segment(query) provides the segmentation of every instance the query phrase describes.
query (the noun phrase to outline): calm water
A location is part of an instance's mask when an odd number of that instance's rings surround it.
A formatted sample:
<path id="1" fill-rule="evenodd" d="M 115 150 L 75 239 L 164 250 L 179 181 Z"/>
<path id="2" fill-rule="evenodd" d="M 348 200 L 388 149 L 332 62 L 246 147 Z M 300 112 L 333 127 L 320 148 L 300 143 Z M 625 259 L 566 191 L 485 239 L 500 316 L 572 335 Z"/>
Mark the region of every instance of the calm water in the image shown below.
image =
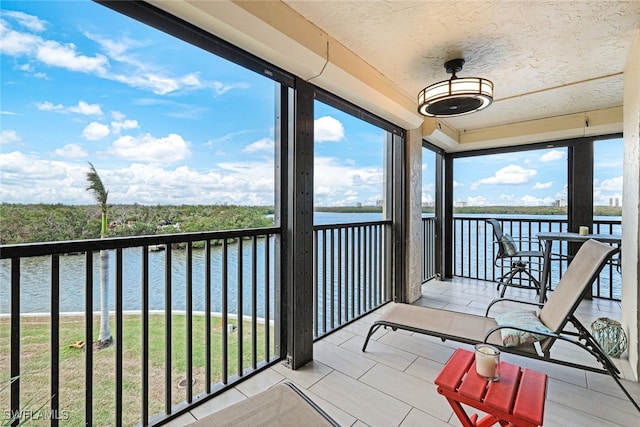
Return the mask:
<path id="1" fill-rule="evenodd" d="M 21 312 L 26 313 L 42 313 L 50 311 L 51 289 L 50 271 L 51 262 L 49 257 L 34 257 L 21 260 Z M 85 305 L 85 255 L 73 255 L 60 257 L 60 312 L 83 312 Z M 230 245 L 228 255 L 228 269 L 227 273 L 229 290 L 228 304 L 230 312 L 237 313 L 238 269 L 242 265 L 243 279 L 242 284 L 244 313 L 249 313 L 253 305 L 251 298 L 252 280 L 252 256 L 250 242 L 244 242 L 242 263 L 239 262 L 237 248 Z M 140 310 L 142 287 L 142 248 L 123 249 L 123 310 Z M 165 310 L 165 251 L 149 253 L 149 280 L 150 310 Z M 258 315 L 263 316 L 265 296 L 269 292 L 269 301 L 273 301 L 273 262 L 275 258 L 273 240 L 270 245 L 270 273 L 267 287 L 265 261 L 265 243 L 263 238 L 258 241 L 256 259 L 257 305 Z M 182 310 L 186 309 L 186 250 L 172 250 L 172 310 Z M 202 312 L 205 307 L 205 250 L 193 249 L 193 310 Z M 222 247 L 214 247 L 212 251 L 211 272 L 212 294 L 211 303 L 213 311 L 222 311 Z M 314 220 L 316 224 L 331 224 L 380 220 L 383 216 L 379 213 L 315 213 Z M 0 260 L 0 314 L 10 313 L 10 260 Z M 100 263 L 99 254 L 95 252 L 93 260 L 93 282 L 94 310 L 100 310 Z M 109 256 L 110 310 L 115 310 L 115 252 L 111 251 Z"/>
<path id="2" fill-rule="evenodd" d="M 21 262 L 21 311 L 25 313 L 41 313 L 50 311 L 50 259 L 46 257 L 24 258 Z M 60 308 L 62 312 L 83 312 L 85 305 L 85 255 L 60 257 Z M 230 312 L 237 312 L 238 278 L 238 267 L 242 265 L 243 277 L 242 286 L 243 296 L 243 309 L 247 314 L 252 309 L 251 286 L 252 253 L 249 242 L 244 242 L 243 260 L 238 260 L 237 248 L 230 246 L 228 276 Z M 141 309 L 142 267 L 142 248 L 123 249 L 123 302 L 124 310 L 137 310 Z M 165 310 L 165 280 L 164 269 L 166 252 L 149 252 L 149 302 L 151 310 Z M 263 238 L 259 242 L 256 256 L 257 306 L 259 317 L 264 313 L 265 296 L 269 294 L 268 301 L 273 301 L 273 278 L 274 244 L 270 245 L 270 261 L 271 265 L 269 277 L 265 277 L 265 243 Z M 184 310 L 186 297 L 185 282 L 186 250 L 173 250 L 172 255 L 172 310 Z M 193 310 L 203 312 L 205 303 L 205 250 L 193 249 Z M 221 311 L 222 279 L 222 247 L 213 247 L 212 252 L 211 271 L 212 294 L 211 303 L 213 311 Z M 314 215 L 315 225 L 382 220 L 381 213 L 328 213 L 321 212 Z M 11 297 L 10 288 L 10 260 L 0 260 L 0 314 L 9 313 Z M 99 310 L 100 266 L 99 254 L 95 253 L 94 258 L 93 286 L 94 310 Z M 114 311 L 115 291 L 115 253 L 110 253 L 110 309 Z"/>

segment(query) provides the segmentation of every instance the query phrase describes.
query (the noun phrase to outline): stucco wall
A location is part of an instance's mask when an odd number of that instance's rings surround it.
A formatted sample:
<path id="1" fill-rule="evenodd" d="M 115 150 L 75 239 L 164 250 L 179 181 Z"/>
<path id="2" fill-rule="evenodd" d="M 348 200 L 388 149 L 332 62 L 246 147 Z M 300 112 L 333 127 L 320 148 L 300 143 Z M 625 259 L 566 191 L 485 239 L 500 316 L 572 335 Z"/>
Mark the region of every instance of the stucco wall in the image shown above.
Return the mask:
<path id="1" fill-rule="evenodd" d="M 407 183 L 406 187 L 408 192 L 406 196 L 407 237 L 405 250 L 407 258 L 406 263 L 406 293 L 408 302 L 413 302 L 421 297 L 421 283 L 422 275 L 421 271 L 422 243 L 421 203 L 422 183 L 422 133 L 420 129 L 407 132 L 407 148 L 406 152 L 407 158 Z"/>
<path id="2" fill-rule="evenodd" d="M 640 281 L 640 145 L 640 37 L 637 37 L 628 57 L 624 72 L 624 149 L 622 225 L 623 229 L 622 249 L 622 322 L 628 334 L 630 344 L 628 352 L 629 360 L 633 374 L 637 380 L 639 376 L 640 364 L 639 356 L 640 352 L 639 332 L 640 316 L 640 295 L 638 290 Z"/>

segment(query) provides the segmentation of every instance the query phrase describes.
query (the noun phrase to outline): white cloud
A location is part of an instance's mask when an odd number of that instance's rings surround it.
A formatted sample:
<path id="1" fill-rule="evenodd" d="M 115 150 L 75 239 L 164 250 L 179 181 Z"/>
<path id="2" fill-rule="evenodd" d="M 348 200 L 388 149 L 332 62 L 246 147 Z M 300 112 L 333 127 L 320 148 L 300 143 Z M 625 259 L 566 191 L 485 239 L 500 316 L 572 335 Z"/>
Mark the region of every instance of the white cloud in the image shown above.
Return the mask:
<path id="1" fill-rule="evenodd" d="M 594 191 L 593 196 L 595 205 L 602 205 L 609 206 L 611 198 L 618 198 L 622 199 L 623 181 L 623 176 L 606 179 L 601 182 L 594 183 Z"/>
<path id="2" fill-rule="evenodd" d="M 50 66 L 55 66 L 78 72 L 101 74 L 106 74 L 108 64 L 108 60 L 104 55 L 97 53 L 93 58 L 76 52 L 76 47 L 73 43 L 63 44 L 50 40 L 45 40 L 38 44 L 36 55 L 37 59 Z"/>
<path id="3" fill-rule="evenodd" d="M 545 197 L 541 198 L 529 195 L 525 195 L 519 198 L 519 205 L 530 206 L 549 206 L 556 200 L 551 197 Z"/>
<path id="4" fill-rule="evenodd" d="M 103 113 L 99 104 L 89 104 L 82 100 L 78 102 L 77 106 L 72 106 L 68 108 L 68 111 L 75 113 L 86 115 L 102 115 Z"/>
<path id="5" fill-rule="evenodd" d="M 0 134 L 0 145 L 5 145 L 13 143 L 19 142 L 22 140 L 21 139 L 15 130 L 5 129 L 7 130 L 3 130 Z"/>
<path id="6" fill-rule="evenodd" d="M 274 150 L 274 143 L 273 139 L 269 138 L 263 138 L 246 146 L 242 151 L 248 153 L 252 153 L 260 151 L 264 151 L 273 152 Z"/>
<path id="7" fill-rule="evenodd" d="M 381 193 L 383 181 L 383 171 L 379 168 L 359 168 L 348 165 L 341 164 L 336 158 L 328 157 L 316 157 L 314 160 L 314 196 L 316 205 L 321 206 L 328 206 L 351 205 L 355 202 L 362 202 L 361 194 L 377 193 Z M 351 193 L 347 194 L 347 192 L 354 192 L 357 194 Z"/>
<path id="8" fill-rule="evenodd" d="M 70 159 L 76 159 L 85 157 L 89 154 L 79 145 L 75 144 L 69 144 L 57 149 L 52 152 L 53 155 Z"/>
<path id="9" fill-rule="evenodd" d="M 89 104 L 81 99 L 76 106 L 72 106 L 66 107 L 61 104 L 54 104 L 48 101 L 41 102 L 36 104 L 36 109 L 43 111 L 47 111 L 68 112 L 85 115 L 95 115 L 99 116 L 103 114 L 100 104 Z"/>
<path id="10" fill-rule="evenodd" d="M 115 110 L 110 112 L 112 117 L 115 121 L 121 121 L 125 120 L 126 116 L 125 114 L 119 111 L 115 111 Z"/>
<path id="11" fill-rule="evenodd" d="M 41 32 L 45 30 L 47 22 L 38 18 L 37 16 L 31 15 L 19 11 L 15 11 L 3 10 L 3 17 L 8 18 L 12 18 L 20 25 L 27 28 L 32 31 Z"/>
<path id="12" fill-rule="evenodd" d="M 603 180 L 601 184 L 598 185 L 598 189 L 604 191 L 614 192 L 618 193 L 622 193 L 623 185 L 623 177 L 621 176 Z"/>
<path id="13" fill-rule="evenodd" d="M 139 136 L 123 136 L 114 141 L 109 150 L 111 154 L 123 159 L 134 161 L 140 161 L 157 164 L 168 164 L 187 159 L 190 155 L 189 143 L 184 140 L 181 136 L 173 133 L 163 138 L 157 138 L 147 133 Z"/>
<path id="14" fill-rule="evenodd" d="M 246 83 L 239 83 L 227 84 L 215 81 L 211 82 L 203 81 L 200 77 L 200 72 L 192 72 L 179 76 L 172 76 L 171 73 L 159 66 L 144 62 L 136 56 L 135 50 L 148 46 L 150 42 L 134 40 L 124 37 L 117 40 L 91 33 L 85 33 L 86 37 L 98 43 L 108 57 L 125 66 L 128 72 L 114 72 L 104 77 L 135 87 L 151 91 L 156 94 L 163 95 L 183 90 L 208 89 L 213 91 L 214 96 L 219 96 L 235 88 L 245 89 L 249 87 Z"/>
<path id="15" fill-rule="evenodd" d="M 109 126 L 97 122 L 93 122 L 88 125 L 84 129 L 82 134 L 85 139 L 93 141 L 102 139 L 106 137 L 110 134 Z"/>
<path id="16" fill-rule="evenodd" d="M 28 155 L 15 151 L 10 153 L 0 153 L 0 180 L 3 184 L 0 188 L 0 199 L 7 202 L 20 203 L 70 203 L 79 204 L 92 203 L 93 199 L 86 189 L 86 162 L 81 166 L 65 162 L 44 160 L 32 155 Z"/>
<path id="17" fill-rule="evenodd" d="M 504 206 L 509 205 L 519 205 L 518 199 L 515 195 L 511 194 L 505 194 L 503 193 L 499 195 L 497 199 L 499 204 Z"/>
<path id="18" fill-rule="evenodd" d="M 482 206 L 486 204 L 486 198 L 483 196 L 469 196 L 467 199 L 467 204 L 470 206 Z"/>
<path id="19" fill-rule="evenodd" d="M 541 183 L 539 182 L 534 185 L 533 188 L 534 189 L 547 189 L 552 187 L 553 183 L 553 181 L 549 181 L 551 182 Z"/>
<path id="20" fill-rule="evenodd" d="M 114 120 L 111 123 L 111 130 L 113 134 L 119 134 L 123 129 L 125 130 L 130 129 L 134 129 L 139 127 L 139 123 L 135 120 L 131 119 L 126 119 L 126 115 L 121 112 L 117 111 L 111 111 L 111 115 Z"/>
<path id="21" fill-rule="evenodd" d="M 38 110 L 45 111 L 62 111 L 66 108 L 61 104 L 54 104 L 48 101 L 45 101 L 40 103 L 36 103 L 36 107 Z"/>
<path id="22" fill-rule="evenodd" d="M 0 53 L 12 56 L 19 56 L 27 54 L 31 54 L 36 51 L 37 46 L 42 40 L 40 37 L 32 34 L 15 31 L 10 27 L 6 21 L 0 19 Z"/>
<path id="23" fill-rule="evenodd" d="M 327 141 L 334 142 L 341 141 L 344 137 L 344 128 L 341 122 L 334 118 L 329 116 L 324 116 L 314 120 L 314 140 L 317 142 L 323 142 Z"/>
<path id="24" fill-rule="evenodd" d="M 545 162 L 551 162 L 564 159 L 566 156 L 565 152 L 560 150 L 556 150 L 554 149 L 544 154 L 540 157 L 540 161 Z"/>
<path id="25" fill-rule="evenodd" d="M 496 171 L 495 175 L 491 177 L 481 179 L 477 183 L 484 184 L 507 184 L 511 185 L 527 183 L 532 178 L 537 175 L 537 171 L 530 169 L 525 169 L 520 166 L 514 165 L 509 165 Z"/>
<path id="26" fill-rule="evenodd" d="M 200 78 L 199 72 L 190 72 L 180 76 L 172 76 L 170 72 L 160 66 L 142 61 L 131 53 L 132 49 L 144 48 L 146 44 L 128 39 L 112 40 L 102 37 L 85 33 L 86 37 L 98 43 L 105 54 L 97 52 L 92 55 L 81 54 L 74 43 L 62 43 L 55 40 L 48 40 L 32 33 L 14 30 L 6 20 L 0 20 L 0 53 L 16 57 L 25 56 L 30 60 L 39 61 L 48 66 L 58 67 L 73 71 L 93 74 L 101 78 L 119 82 L 130 86 L 163 95 L 183 90 L 211 90 L 214 96 L 219 96 L 233 89 L 246 89 L 250 86 L 245 82 L 227 83 L 212 81 L 205 81 Z M 28 64 L 29 69 L 33 70 L 32 64 Z"/>
<path id="27" fill-rule="evenodd" d="M 220 163 L 216 169 L 202 172 L 183 165 L 173 169 L 159 165 L 135 163 L 123 168 L 112 168 L 94 162 L 105 185 L 109 190 L 109 203 L 171 204 L 209 204 L 220 203 L 244 205 L 274 205 L 274 164 L 259 161 L 250 163 Z M 86 191 L 86 174 L 88 167 L 86 162 L 43 160 L 35 156 L 13 151 L 13 153 L 0 153 L 0 179 L 3 184 L 0 188 L 0 199 L 9 203 L 46 203 L 89 204 L 94 202 L 92 195 Z"/>
<path id="28" fill-rule="evenodd" d="M 116 121 L 112 121 L 111 124 L 111 128 L 113 133 L 115 134 L 119 134 L 123 129 L 127 130 L 130 129 L 134 129 L 139 127 L 137 120 L 126 119 L 128 120 Z"/>

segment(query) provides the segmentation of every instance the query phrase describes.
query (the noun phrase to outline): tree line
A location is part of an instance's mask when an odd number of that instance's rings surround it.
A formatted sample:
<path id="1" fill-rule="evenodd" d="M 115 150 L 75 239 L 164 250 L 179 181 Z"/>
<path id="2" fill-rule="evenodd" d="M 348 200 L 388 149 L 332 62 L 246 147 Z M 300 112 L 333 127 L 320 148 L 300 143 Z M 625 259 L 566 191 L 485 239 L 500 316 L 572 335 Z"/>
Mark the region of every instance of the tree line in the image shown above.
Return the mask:
<path id="1" fill-rule="evenodd" d="M 132 205 L 109 205 L 109 219 L 106 237 L 113 237 L 164 234 L 183 232 L 199 232 L 264 227 L 273 225 L 272 219 L 266 215 L 273 213 L 273 208 L 267 207 L 236 206 L 228 205 L 161 205 L 149 206 L 134 204 Z M 101 238 L 101 207 L 97 205 L 29 204 L 15 204 L 1 203 L 0 208 L 0 244 L 12 244 Z"/>

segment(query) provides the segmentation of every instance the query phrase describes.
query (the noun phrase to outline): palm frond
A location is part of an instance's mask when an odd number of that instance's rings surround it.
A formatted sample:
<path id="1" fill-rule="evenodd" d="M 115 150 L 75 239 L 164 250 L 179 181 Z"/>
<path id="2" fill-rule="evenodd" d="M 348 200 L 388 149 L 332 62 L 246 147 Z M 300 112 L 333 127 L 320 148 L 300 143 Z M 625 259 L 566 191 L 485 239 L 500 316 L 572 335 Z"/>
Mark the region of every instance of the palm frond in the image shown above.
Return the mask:
<path id="1" fill-rule="evenodd" d="M 106 212 L 107 207 L 108 191 L 104 186 L 102 181 L 93 164 L 89 162 L 90 167 L 90 171 L 86 173 L 86 177 L 89 184 L 86 190 L 93 192 L 96 200 L 101 206 L 102 211 Z"/>

